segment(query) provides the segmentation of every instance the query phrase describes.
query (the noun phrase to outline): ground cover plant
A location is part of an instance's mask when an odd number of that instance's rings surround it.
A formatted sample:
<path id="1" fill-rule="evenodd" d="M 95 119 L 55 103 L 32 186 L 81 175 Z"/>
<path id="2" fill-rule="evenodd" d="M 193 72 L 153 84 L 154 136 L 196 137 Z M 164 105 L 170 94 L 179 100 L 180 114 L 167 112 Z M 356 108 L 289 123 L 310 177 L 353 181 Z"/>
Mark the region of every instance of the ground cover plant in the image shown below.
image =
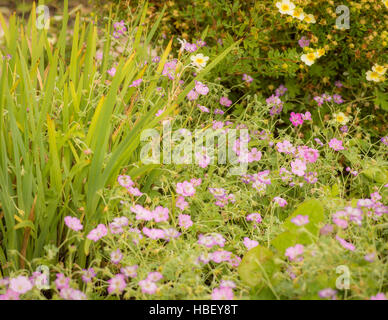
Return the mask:
<path id="1" fill-rule="evenodd" d="M 388 212 L 387 61 L 386 27 L 387 1 L 366 1 L 344 4 L 350 13 L 350 25 L 336 23 L 336 5 L 331 1 L 282 1 L 219 2 L 195 1 L 191 6 L 169 0 L 164 6 L 138 1 L 113 2 L 84 12 L 67 1 L 50 16 L 50 8 L 42 1 L 29 7 L 29 13 L 0 14 L 1 35 L 0 54 L 0 299 L 344 299 L 386 299 L 387 289 Z M 209 6 L 231 20 L 221 22 L 207 15 Z"/>

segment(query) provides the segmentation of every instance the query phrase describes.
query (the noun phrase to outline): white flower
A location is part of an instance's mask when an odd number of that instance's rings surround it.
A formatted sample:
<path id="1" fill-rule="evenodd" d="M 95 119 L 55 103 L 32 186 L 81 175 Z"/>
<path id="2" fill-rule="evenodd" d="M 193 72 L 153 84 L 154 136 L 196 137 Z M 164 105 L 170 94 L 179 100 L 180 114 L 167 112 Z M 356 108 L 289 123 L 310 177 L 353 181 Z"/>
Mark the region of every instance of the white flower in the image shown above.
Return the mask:
<path id="1" fill-rule="evenodd" d="M 299 19 L 299 20 L 303 21 L 305 16 L 305 13 L 304 13 L 302 8 L 296 8 L 293 12 L 292 16 L 295 18 Z"/>
<path id="2" fill-rule="evenodd" d="M 277 2 L 276 5 L 277 9 L 278 8 L 280 13 L 283 14 L 293 15 L 293 14 L 295 7 L 294 3 L 288 0 L 282 0 L 281 2 Z"/>
<path id="3" fill-rule="evenodd" d="M 304 54 L 301 56 L 301 59 L 306 65 L 311 66 L 315 61 L 317 57 L 316 53 L 314 52 L 310 52 L 312 53 Z"/>
<path id="4" fill-rule="evenodd" d="M 372 71 L 373 71 L 379 74 L 380 75 L 384 75 L 387 69 L 388 68 L 386 68 L 383 66 L 376 64 L 372 67 Z"/>
<path id="5" fill-rule="evenodd" d="M 208 62 L 209 57 L 203 55 L 203 54 L 200 53 L 194 56 L 191 56 L 191 60 L 193 65 L 198 68 L 201 69 L 206 66 L 207 60 Z"/>
<path id="6" fill-rule="evenodd" d="M 311 14 L 306 14 L 304 18 L 304 21 L 308 23 L 312 23 L 312 24 L 316 23 L 315 17 Z"/>
<path id="7" fill-rule="evenodd" d="M 295 10 L 295 4 L 288 0 L 282 0 L 281 2 L 277 2 L 276 5 L 276 6 L 281 14 L 287 14 L 292 15 L 293 13 L 294 8 Z"/>
<path id="8" fill-rule="evenodd" d="M 340 113 L 334 113 L 333 115 L 333 119 L 334 117 L 335 121 L 342 125 L 344 125 L 349 121 L 349 117 L 348 117 L 342 112 L 338 112 Z"/>
<path id="9" fill-rule="evenodd" d="M 378 73 L 374 71 L 367 71 L 366 74 L 366 79 L 369 81 L 379 82 L 382 81 L 382 76 Z"/>
<path id="10" fill-rule="evenodd" d="M 180 43 L 181 47 L 179 50 L 179 52 L 183 52 L 187 42 L 184 38 L 183 40 L 179 38 L 177 38 L 178 42 Z"/>

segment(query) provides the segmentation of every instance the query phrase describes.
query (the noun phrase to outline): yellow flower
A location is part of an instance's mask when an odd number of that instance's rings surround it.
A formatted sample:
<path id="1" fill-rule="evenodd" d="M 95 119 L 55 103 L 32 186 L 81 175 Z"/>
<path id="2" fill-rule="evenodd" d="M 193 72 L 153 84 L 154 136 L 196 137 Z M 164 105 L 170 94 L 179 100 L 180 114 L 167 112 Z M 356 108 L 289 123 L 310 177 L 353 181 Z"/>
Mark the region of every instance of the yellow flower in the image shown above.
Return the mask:
<path id="1" fill-rule="evenodd" d="M 383 0 L 383 2 L 386 8 L 388 8 L 388 0 Z"/>
<path id="2" fill-rule="evenodd" d="M 379 74 L 380 75 L 384 75 L 387 69 L 388 68 L 386 68 L 383 66 L 376 64 L 372 67 L 372 71 L 373 71 Z"/>
<path id="3" fill-rule="evenodd" d="M 311 52 L 307 54 L 303 54 L 301 57 L 301 59 L 306 65 L 311 66 L 315 61 L 317 57 L 316 53 L 315 52 Z"/>
<path id="4" fill-rule="evenodd" d="M 311 14 L 307 14 L 306 16 L 305 14 L 304 20 L 305 22 L 314 24 L 315 23 L 316 23 L 315 17 Z"/>
<path id="5" fill-rule="evenodd" d="M 321 48 L 317 50 L 316 53 L 317 57 L 319 58 L 325 54 L 325 49 L 323 48 Z"/>
<path id="6" fill-rule="evenodd" d="M 348 117 L 342 112 L 338 112 L 340 113 L 334 113 L 333 115 L 333 119 L 334 117 L 335 121 L 342 125 L 344 125 L 349 121 L 349 117 Z"/>
<path id="7" fill-rule="evenodd" d="M 383 81 L 383 77 L 378 73 L 374 71 L 367 71 L 366 74 L 366 78 L 368 81 L 379 82 Z"/>
<path id="8" fill-rule="evenodd" d="M 303 20 L 305 16 L 305 15 L 302 8 L 296 8 L 293 12 L 292 16 L 295 18 L 299 19 L 299 20 L 303 21 Z"/>
<path id="9" fill-rule="evenodd" d="M 282 0 L 281 2 L 277 2 L 276 5 L 276 6 L 281 14 L 287 14 L 292 15 L 295 8 L 295 4 L 288 0 Z"/>

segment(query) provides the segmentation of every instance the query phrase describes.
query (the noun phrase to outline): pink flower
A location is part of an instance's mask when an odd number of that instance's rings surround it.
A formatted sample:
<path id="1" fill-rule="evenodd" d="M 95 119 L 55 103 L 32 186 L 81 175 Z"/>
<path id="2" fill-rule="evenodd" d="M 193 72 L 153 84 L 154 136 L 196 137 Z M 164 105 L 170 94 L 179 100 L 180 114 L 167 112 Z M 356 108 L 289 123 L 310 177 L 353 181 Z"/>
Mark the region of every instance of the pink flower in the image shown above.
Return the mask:
<path id="1" fill-rule="evenodd" d="M 68 228 L 69 228 L 75 231 L 79 231 L 83 229 L 83 226 L 78 218 L 69 216 L 66 216 L 64 219 L 64 221 Z"/>
<path id="2" fill-rule="evenodd" d="M 60 291 L 60 292 L 59 296 L 65 300 L 87 300 L 87 298 L 86 296 L 82 291 L 71 288 L 65 288 Z"/>
<path id="3" fill-rule="evenodd" d="M 5 294 L 0 295 L 0 301 L 3 300 L 20 300 L 19 295 L 20 294 L 10 289 L 8 289 Z"/>
<path id="4" fill-rule="evenodd" d="M 300 113 L 296 113 L 292 112 L 291 111 L 290 120 L 294 126 L 302 125 L 303 123 L 303 119 Z"/>
<path id="5" fill-rule="evenodd" d="M 232 281 L 230 280 L 222 280 L 220 283 L 220 288 L 227 287 L 232 288 L 236 288 L 236 284 Z"/>
<path id="6" fill-rule="evenodd" d="M 258 148 L 252 148 L 249 154 L 248 155 L 248 162 L 259 161 L 261 160 L 262 154 L 261 152 L 256 149 Z"/>
<path id="7" fill-rule="evenodd" d="M 9 289 L 19 294 L 23 294 L 31 290 L 33 286 L 29 279 L 27 277 L 23 276 L 18 276 L 18 277 L 10 279 L 9 285 Z"/>
<path id="8" fill-rule="evenodd" d="M 166 110 L 162 109 L 159 109 L 157 113 L 156 112 L 155 117 L 157 117 L 161 116 L 164 112 Z"/>
<path id="9" fill-rule="evenodd" d="M 299 261 L 303 260 L 303 257 L 300 256 L 304 253 L 304 246 L 300 244 L 296 244 L 294 247 L 290 247 L 286 249 L 285 256 L 289 258 L 290 261 Z"/>
<path id="10" fill-rule="evenodd" d="M 70 278 L 63 276 L 65 275 L 61 273 L 57 273 L 56 276 L 55 284 L 58 290 L 63 290 L 61 289 L 69 288 Z"/>
<path id="11" fill-rule="evenodd" d="M 192 183 L 185 181 L 182 183 L 177 183 L 176 190 L 177 193 L 182 195 L 183 196 L 187 196 L 189 197 L 194 195 L 195 193 L 195 189 Z"/>
<path id="12" fill-rule="evenodd" d="M 297 149 L 301 157 L 308 162 L 313 163 L 318 159 L 319 155 L 319 151 L 315 149 L 306 147 L 302 147 Z"/>
<path id="13" fill-rule="evenodd" d="M 117 264 L 122 260 L 123 256 L 123 255 L 120 250 L 121 249 L 118 249 L 114 251 L 110 254 L 110 256 L 112 263 Z"/>
<path id="14" fill-rule="evenodd" d="M 336 238 L 338 240 L 342 247 L 351 251 L 354 251 L 355 250 L 355 246 L 352 244 L 343 239 L 337 235 Z"/>
<path id="15" fill-rule="evenodd" d="M 238 267 L 239 266 L 241 262 L 241 258 L 238 256 L 234 256 L 230 258 L 229 261 L 230 265 L 234 267 Z"/>
<path id="16" fill-rule="evenodd" d="M 295 150 L 295 147 L 287 140 L 286 140 L 282 142 L 278 142 L 276 145 L 276 148 L 278 152 L 283 153 L 290 154 L 294 154 Z"/>
<path id="17" fill-rule="evenodd" d="M 244 241 L 243 242 L 247 249 L 249 250 L 257 246 L 258 246 L 258 242 L 254 240 L 249 239 L 248 237 L 244 237 Z"/>
<path id="18" fill-rule="evenodd" d="M 246 217 L 247 222 L 248 221 L 253 221 L 257 223 L 261 223 L 262 222 L 262 218 L 260 214 L 261 213 L 252 213 L 250 214 Z"/>
<path id="19" fill-rule="evenodd" d="M 178 216 L 179 226 L 185 229 L 187 229 L 193 225 L 193 223 L 191 219 L 191 215 L 181 214 Z"/>
<path id="20" fill-rule="evenodd" d="M 208 113 L 211 111 L 206 107 L 198 104 L 197 107 L 203 112 Z"/>
<path id="21" fill-rule="evenodd" d="M 153 220 L 154 216 L 152 212 L 151 211 L 146 209 L 140 205 L 136 204 L 135 206 L 130 208 L 130 210 L 135 213 L 136 213 L 136 220 L 140 220 L 149 221 Z"/>
<path id="22" fill-rule="evenodd" d="M 206 85 L 199 81 L 195 81 L 195 88 L 196 92 L 197 92 L 202 95 L 207 95 L 209 91 L 209 89 Z"/>
<path id="23" fill-rule="evenodd" d="M 118 182 L 121 186 L 125 188 L 129 188 L 129 187 L 133 186 L 134 182 L 132 180 L 130 176 L 126 175 L 122 175 L 118 176 Z"/>
<path id="24" fill-rule="evenodd" d="M 134 278 L 138 275 L 137 274 L 138 265 L 132 265 L 134 266 L 130 266 L 122 267 L 120 270 L 123 275 L 128 278 Z"/>
<path id="25" fill-rule="evenodd" d="M 148 294 L 154 294 L 157 290 L 158 287 L 157 286 L 154 282 L 146 279 L 147 280 L 143 280 L 139 281 L 139 286 L 140 286 L 143 293 Z"/>
<path id="26" fill-rule="evenodd" d="M 291 219 L 291 222 L 298 226 L 302 226 L 309 223 L 309 216 L 307 215 L 297 215 L 297 216 Z"/>
<path id="27" fill-rule="evenodd" d="M 190 102 L 191 101 L 198 99 L 199 94 L 193 89 L 187 94 L 187 97 Z"/>
<path id="28" fill-rule="evenodd" d="M 142 83 L 143 79 L 139 78 L 141 79 L 134 80 L 129 87 L 137 87 Z"/>
<path id="29" fill-rule="evenodd" d="M 221 129 L 224 127 L 224 123 L 221 121 L 213 121 L 213 123 L 212 127 L 214 130 Z M 205 149 L 206 151 L 206 148 Z"/>
<path id="30" fill-rule="evenodd" d="M 371 253 L 370 253 L 364 256 L 364 259 L 369 262 L 373 262 L 375 260 L 376 256 L 377 255 L 373 252 Z"/>
<path id="31" fill-rule="evenodd" d="M 340 140 L 335 139 L 337 138 L 332 138 L 329 142 L 329 147 L 336 151 L 343 150 L 344 150 L 344 147 L 342 145 L 343 142 Z"/>
<path id="32" fill-rule="evenodd" d="M 221 287 L 219 288 L 214 288 L 212 294 L 212 300 L 233 300 L 234 298 L 234 294 L 232 288 L 228 287 Z"/>
<path id="33" fill-rule="evenodd" d="M 107 229 L 105 225 L 101 224 L 99 224 L 95 229 L 91 230 L 87 236 L 87 238 L 95 242 L 96 242 L 103 237 L 107 235 Z"/>
<path id="34" fill-rule="evenodd" d="M 202 181 L 202 180 L 201 178 L 195 179 L 197 178 L 192 178 L 190 181 L 190 183 L 192 183 L 194 187 L 201 185 Z"/>
<path id="35" fill-rule="evenodd" d="M 324 102 L 324 98 L 320 96 L 315 96 L 313 99 L 317 102 L 318 106 L 321 106 Z"/>
<path id="36" fill-rule="evenodd" d="M 220 104 L 227 107 L 230 107 L 232 103 L 232 101 L 227 98 L 229 97 L 221 97 L 219 101 Z"/>
<path id="37" fill-rule="evenodd" d="M 156 222 L 159 222 L 168 221 L 169 217 L 169 209 L 167 208 L 161 207 L 163 206 L 159 206 L 155 208 L 152 213 Z"/>
<path id="38" fill-rule="evenodd" d="M 312 120 L 311 115 L 312 114 L 308 111 L 306 112 L 304 113 L 306 114 L 301 114 L 302 119 L 306 121 L 310 121 Z"/>
<path id="39" fill-rule="evenodd" d="M 232 255 L 232 253 L 228 251 L 224 250 L 217 250 L 211 254 L 211 260 L 217 263 L 226 262 L 230 260 Z"/>
<path id="40" fill-rule="evenodd" d="M 287 205 L 287 201 L 284 199 L 280 197 L 274 197 L 273 199 L 277 205 L 278 204 L 281 207 L 283 207 Z"/>
<path id="41" fill-rule="evenodd" d="M 251 83 L 253 80 L 254 79 L 250 76 L 244 73 L 242 77 L 242 80 L 248 83 Z"/>
<path id="42" fill-rule="evenodd" d="M 161 273 L 157 272 L 150 272 L 147 277 L 146 280 L 153 281 L 151 282 L 156 282 L 162 279 L 163 277 L 163 275 Z"/>
<path id="43" fill-rule="evenodd" d="M 377 293 L 376 295 L 371 297 L 370 300 L 387 300 L 387 299 L 384 293 Z"/>
<path id="44" fill-rule="evenodd" d="M 320 296 L 318 297 L 325 298 L 334 298 L 337 292 L 337 291 L 330 288 L 325 288 L 327 289 L 320 290 L 318 294 Z"/>
<path id="45" fill-rule="evenodd" d="M 118 274 L 109 280 L 108 281 L 109 284 L 108 291 L 109 294 L 114 294 L 112 293 L 120 294 L 122 293 L 126 286 L 126 283 L 124 275 L 120 274 Z"/>
<path id="46" fill-rule="evenodd" d="M 129 187 L 128 186 L 127 191 L 134 196 L 140 196 L 144 194 L 141 192 L 140 191 L 138 188 L 134 187 Z"/>
<path id="47" fill-rule="evenodd" d="M 164 240 L 165 239 L 166 241 L 170 241 L 171 239 L 179 237 L 182 234 L 175 229 L 173 228 L 169 228 L 164 230 L 165 234 Z"/>
<path id="48" fill-rule="evenodd" d="M 217 243 L 213 236 L 209 235 L 206 236 L 202 234 L 201 233 L 198 237 L 198 244 L 200 244 L 206 246 L 208 248 L 210 248 L 216 245 L 217 245 Z"/>
<path id="49" fill-rule="evenodd" d="M 305 174 L 306 166 L 305 162 L 302 161 L 298 159 L 295 160 L 291 162 L 292 173 L 293 173 L 298 176 L 303 176 Z"/>
<path id="50" fill-rule="evenodd" d="M 165 237 L 165 231 L 161 229 L 152 228 L 150 229 L 146 227 L 145 226 L 142 230 L 143 233 L 148 237 L 154 240 L 160 239 L 164 239 Z"/>
<path id="51" fill-rule="evenodd" d="M 370 196 L 372 200 L 372 201 L 377 202 L 382 199 L 382 196 L 378 193 L 380 192 L 375 192 L 370 195 Z"/>
<path id="52" fill-rule="evenodd" d="M 320 229 L 320 234 L 323 235 L 327 235 L 333 232 L 334 229 L 332 225 L 331 224 L 327 224 Z"/>
<path id="53" fill-rule="evenodd" d="M 111 76 L 113 77 L 114 76 L 116 72 L 116 68 L 114 67 L 110 68 L 112 69 L 107 70 L 107 73 Z"/>
<path id="54" fill-rule="evenodd" d="M 188 202 L 186 202 L 184 197 L 183 196 L 179 196 L 177 199 L 176 203 L 176 207 L 180 208 L 183 211 L 187 206 L 188 208 Z"/>
<path id="55" fill-rule="evenodd" d="M 82 281 L 85 283 L 88 283 L 92 281 L 92 278 L 96 276 L 96 273 L 95 273 L 93 268 L 88 268 L 90 269 L 83 269 Z"/>

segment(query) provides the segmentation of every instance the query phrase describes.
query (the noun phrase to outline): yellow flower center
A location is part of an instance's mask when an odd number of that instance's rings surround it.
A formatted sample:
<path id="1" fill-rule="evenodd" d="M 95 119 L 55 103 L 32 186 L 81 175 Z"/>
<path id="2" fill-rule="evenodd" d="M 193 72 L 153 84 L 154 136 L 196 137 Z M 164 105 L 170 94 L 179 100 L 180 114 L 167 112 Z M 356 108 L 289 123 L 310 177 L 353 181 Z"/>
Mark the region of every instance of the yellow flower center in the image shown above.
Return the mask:
<path id="1" fill-rule="evenodd" d="M 282 4 L 281 7 L 282 11 L 289 11 L 290 10 L 290 6 L 287 4 Z"/>
<path id="2" fill-rule="evenodd" d="M 201 58 L 197 58 L 196 61 L 199 65 L 200 64 L 204 63 L 204 60 Z"/>
<path id="3" fill-rule="evenodd" d="M 384 67 L 380 66 L 376 66 L 375 69 L 376 72 L 381 74 L 382 73 L 384 72 Z"/>
<path id="4" fill-rule="evenodd" d="M 314 53 L 311 53 L 307 54 L 307 59 L 311 61 L 314 61 L 315 59 L 315 54 Z"/>
<path id="5" fill-rule="evenodd" d="M 338 115 L 337 117 L 337 121 L 339 122 L 343 122 L 344 121 L 344 117 L 342 115 Z"/>

